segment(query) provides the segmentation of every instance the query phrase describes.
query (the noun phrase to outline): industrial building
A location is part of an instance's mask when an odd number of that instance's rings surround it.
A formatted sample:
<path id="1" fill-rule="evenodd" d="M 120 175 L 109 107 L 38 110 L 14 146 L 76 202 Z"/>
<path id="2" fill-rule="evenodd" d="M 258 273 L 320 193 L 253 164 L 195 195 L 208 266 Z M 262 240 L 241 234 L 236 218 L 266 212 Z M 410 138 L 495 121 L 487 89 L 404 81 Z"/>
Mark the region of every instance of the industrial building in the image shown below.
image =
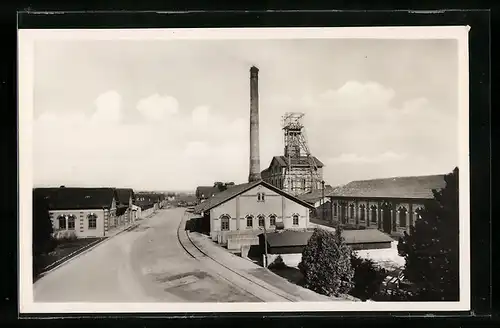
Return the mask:
<path id="1" fill-rule="evenodd" d="M 250 73 L 250 150 L 248 183 L 228 186 L 226 190 L 216 193 L 211 188 L 209 197 L 203 193 L 205 200 L 195 207 L 194 212 L 200 216 L 197 220 L 197 226 L 199 230 L 210 235 L 213 240 L 225 245 L 231 250 L 241 253 L 245 257 L 251 245 L 259 245 L 258 235 L 268 231 L 273 231 L 277 229 L 285 229 L 304 230 L 308 228 L 310 211 L 313 206 L 299 199 L 293 195 L 263 180 L 260 169 L 259 140 L 259 114 L 258 69 L 251 66 Z M 197 190 L 202 193 L 203 188 Z"/>
<path id="2" fill-rule="evenodd" d="M 199 227 L 202 232 L 209 234 L 214 241 L 227 246 L 231 249 L 237 249 L 246 243 L 242 239 L 249 240 L 258 243 L 257 235 L 264 233 L 264 229 L 270 232 L 280 229 L 305 230 L 309 223 L 309 212 L 312 206 L 261 180 L 238 185 L 217 194 L 195 207 L 195 212 L 201 215 Z"/>
<path id="3" fill-rule="evenodd" d="M 323 173 L 324 164 L 314 156 L 311 155 L 305 133 L 305 128 L 302 120 L 305 114 L 292 112 L 285 114 L 282 118 L 282 127 L 284 134 L 284 155 L 274 156 L 266 169 L 261 172 L 262 179 L 276 187 L 296 196 L 321 190 L 324 186 Z"/>
<path id="4" fill-rule="evenodd" d="M 426 201 L 434 198 L 432 190 L 438 190 L 445 187 L 444 174 L 437 175 L 402 177 L 356 181 L 351 182 L 343 186 L 336 188 L 328 194 L 332 208 L 330 220 L 346 224 L 360 225 L 369 228 L 378 229 L 388 234 L 398 236 L 405 232 L 410 233 L 410 228 L 418 217 L 420 212 L 424 207 Z"/>

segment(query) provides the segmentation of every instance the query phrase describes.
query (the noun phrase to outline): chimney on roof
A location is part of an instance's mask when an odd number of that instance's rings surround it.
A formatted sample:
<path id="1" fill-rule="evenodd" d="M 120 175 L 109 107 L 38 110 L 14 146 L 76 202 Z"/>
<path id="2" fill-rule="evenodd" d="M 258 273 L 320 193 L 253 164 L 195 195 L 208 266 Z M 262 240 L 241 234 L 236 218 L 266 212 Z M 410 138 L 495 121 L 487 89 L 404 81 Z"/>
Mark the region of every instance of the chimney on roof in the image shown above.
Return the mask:
<path id="1" fill-rule="evenodd" d="M 260 166 L 259 143 L 259 104 L 258 81 L 258 71 L 259 73 L 258 67 L 252 66 L 250 70 L 250 147 L 249 170 L 249 182 L 261 180 Z"/>

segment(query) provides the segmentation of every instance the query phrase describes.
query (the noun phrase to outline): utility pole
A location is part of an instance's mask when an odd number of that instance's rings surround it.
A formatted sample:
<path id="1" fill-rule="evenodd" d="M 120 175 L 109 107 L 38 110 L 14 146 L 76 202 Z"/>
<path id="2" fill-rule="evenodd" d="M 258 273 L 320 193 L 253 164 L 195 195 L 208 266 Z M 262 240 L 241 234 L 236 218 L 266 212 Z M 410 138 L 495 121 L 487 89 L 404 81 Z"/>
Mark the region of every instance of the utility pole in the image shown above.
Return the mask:
<path id="1" fill-rule="evenodd" d="M 322 187 L 322 198 L 321 202 L 322 214 L 322 219 L 324 222 L 325 218 L 324 214 L 325 208 L 325 200 L 324 202 L 325 196 L 325 181 L 323 180 L 321 181 Z"/>
<path id="2" fill-rule="evenodd" d="M 268 250 L 267 239 L 267 235 L 266 222 L 264 217 L 264 232 L 265 250 L 265 260 L 264 267 L 267 268 L 268 264 Z"/>

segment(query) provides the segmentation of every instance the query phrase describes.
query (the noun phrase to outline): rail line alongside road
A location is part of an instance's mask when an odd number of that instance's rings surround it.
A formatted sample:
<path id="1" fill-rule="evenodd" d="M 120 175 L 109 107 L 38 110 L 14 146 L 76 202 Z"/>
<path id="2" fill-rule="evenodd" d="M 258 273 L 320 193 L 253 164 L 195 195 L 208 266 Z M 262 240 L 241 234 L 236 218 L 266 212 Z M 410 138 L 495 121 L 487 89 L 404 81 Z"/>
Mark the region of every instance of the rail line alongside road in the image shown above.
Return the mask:
<path id="1" fill-rule="evenodd" d="M 233 274 L 237 275 L 239 278 L 243 278 L 245 282 L 257 287 L 259 289 L 264 289 L 266 293 L 271 293 L 275 296 L 282 301 L 287 302 L 293 301 L 299 301 L 290 295 L 284 295 L 271 290 L 267 287 L 255 281 L 250 279 L 244 275 L 218 261 L 199 248 L 189 237 L 187 230 L 182 231 L 182 225 L 185 224 L 185 220 L 182 219 L 178 227 L 177 233 L 178 241 L 189 256 L 197 260 L 203 259 L 204 260 L 208 260 L 214 263 L 224 269 L 229 271 Z M 233 285 L 241 289 L 259 299 L 266 301 L 247 288 L 240 286 L 242 285 L 237 284 L 225 277 L 220 274 L 216 274 Z M 186 238 L 185 239 L 181 237 L 181 234 L 185 234 Z M 187 212 L 184 212 L 183 214 L 184 218 Z M 183 243 L 181 239 L 188 241 Z"/>

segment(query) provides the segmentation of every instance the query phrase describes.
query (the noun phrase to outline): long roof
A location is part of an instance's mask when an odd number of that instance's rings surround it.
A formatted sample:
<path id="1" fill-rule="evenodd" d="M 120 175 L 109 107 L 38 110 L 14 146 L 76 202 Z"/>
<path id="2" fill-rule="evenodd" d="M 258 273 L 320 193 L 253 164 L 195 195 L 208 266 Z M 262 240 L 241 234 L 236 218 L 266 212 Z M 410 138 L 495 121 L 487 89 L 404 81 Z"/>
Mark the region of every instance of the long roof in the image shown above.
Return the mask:
<path id="1" fill-rule="evenodd" d="M 129 198 L 132 197 L 133 199 L 134 194 L 133 189 L 129 188 L 116 188 L 116 191 L 117 203 L 124 204 L 129 204 Z"/>
<path id="2" fill-rule="evenodd" d="M 309 203 L 314 203 L 322 199 L 323 197 L 323 190 L 319 189 L 320 190 L 315 190 L 311 192 L 303 194 L 296 196 L 300 199 Z M 332 193 L 334 189 L 330 185 L 326 185 L 325 188 L 324 193 L 324 197 L 326 197 Z"/>
<path id="3" fill-rule="evenodd" d="M 309 166 L 310 164 L 309 160 L 307 156 L 300 156 L 298 159 L 292 158 L 291 159 L 292 164 L 295 165 L 301 166 L 301 165 L 305 166 Z M 274 156 L 271 162 L 271 164 L 274 159 L 281 167 L 286 167 L 288 164 L 288 159 L 286 156 L 282 155 L 280 156 Z M 310 160 L 311 158 L 315 163 L 317 167 L 323 167 L 324 165 L 318 158 L 314 156 L 310 156 Z"/>
<path id="4" fill-rule="evenodd" d="M 67 187 L 62 187 L 58 188 L 34 188 L 34 196 L 38 199 L 45 199 L 47 202 L 50 210 L 90 209 L 110 208 L 113 200 L 116 197 L 115 188 L 89 188 Z"/>
<path id="5" fill-rule="evenodd" d="M 439 175 L 416 176 L 402 177 L 397 177 L 380 179 L 353 181 L 343 186 L 338 187 L 328 194 L 328 196 L 339 197 L 356 197 L 379 198 L 400 198 L 423 199 L 430 199 L 434 198 L 432 190 L 444 188 L 446 184 L 444 178 L 444 174 Z"/>
<path id="6" fill-rule="evenodd" d="M 196 190 L 196 196 L 199 197 L 204 197 L 209 198 L 213 195 L 220 192 L 219 188 L 215 186 L 198 186 Z"/>
<path id="7" fill-rule="evenodd" d="M 360 230 L 342 230 L 342 236 L 347 244 L 368 243 L 390 242 L 395 241 L 391 237 L 384 233 L 376 229 L 364 229 Z"/>
<path id="8" fill-rule="evenodd" d="M 276 247 L 297 246 L 303 246 L 307 245 L 308 241 L 314 232 L 308 231 L 299 231 L 287 230 L 277 233 L 267 233 L 267 241 L 270 247 Z"/>
<path id="9" fill-rule="evenodd" d="M 314 232 L 309 231 L 299 231 L 287 230 L 277 233 L 267 233 L 267 241 L 270 247 L 304 246 L 307 245 L 308 241 Z M 391 237 L 376 229 L 366 229 L 362 230 L 343 230 L 342 233 L 345 243 L 349 245 L 363 243 L 385 243 L 394 241 Z"/>
<path id="10" fill-rule="evenodd" d="M 221 204 L 226 202 L 239 195 L 259 185 L 262 185 L 271 190 L 287 198 L 304 206 L 309 208 L 313 208 L 311 205 L 289 194 L 282 190 L 277 188 L 266 182 L 262 180 L 258 180 L 258 181 L 235 185 L 221 192 L 216 194 L 212 197 L 196 206 L 194 212 L 199 213 L 209 210 Z"/>

